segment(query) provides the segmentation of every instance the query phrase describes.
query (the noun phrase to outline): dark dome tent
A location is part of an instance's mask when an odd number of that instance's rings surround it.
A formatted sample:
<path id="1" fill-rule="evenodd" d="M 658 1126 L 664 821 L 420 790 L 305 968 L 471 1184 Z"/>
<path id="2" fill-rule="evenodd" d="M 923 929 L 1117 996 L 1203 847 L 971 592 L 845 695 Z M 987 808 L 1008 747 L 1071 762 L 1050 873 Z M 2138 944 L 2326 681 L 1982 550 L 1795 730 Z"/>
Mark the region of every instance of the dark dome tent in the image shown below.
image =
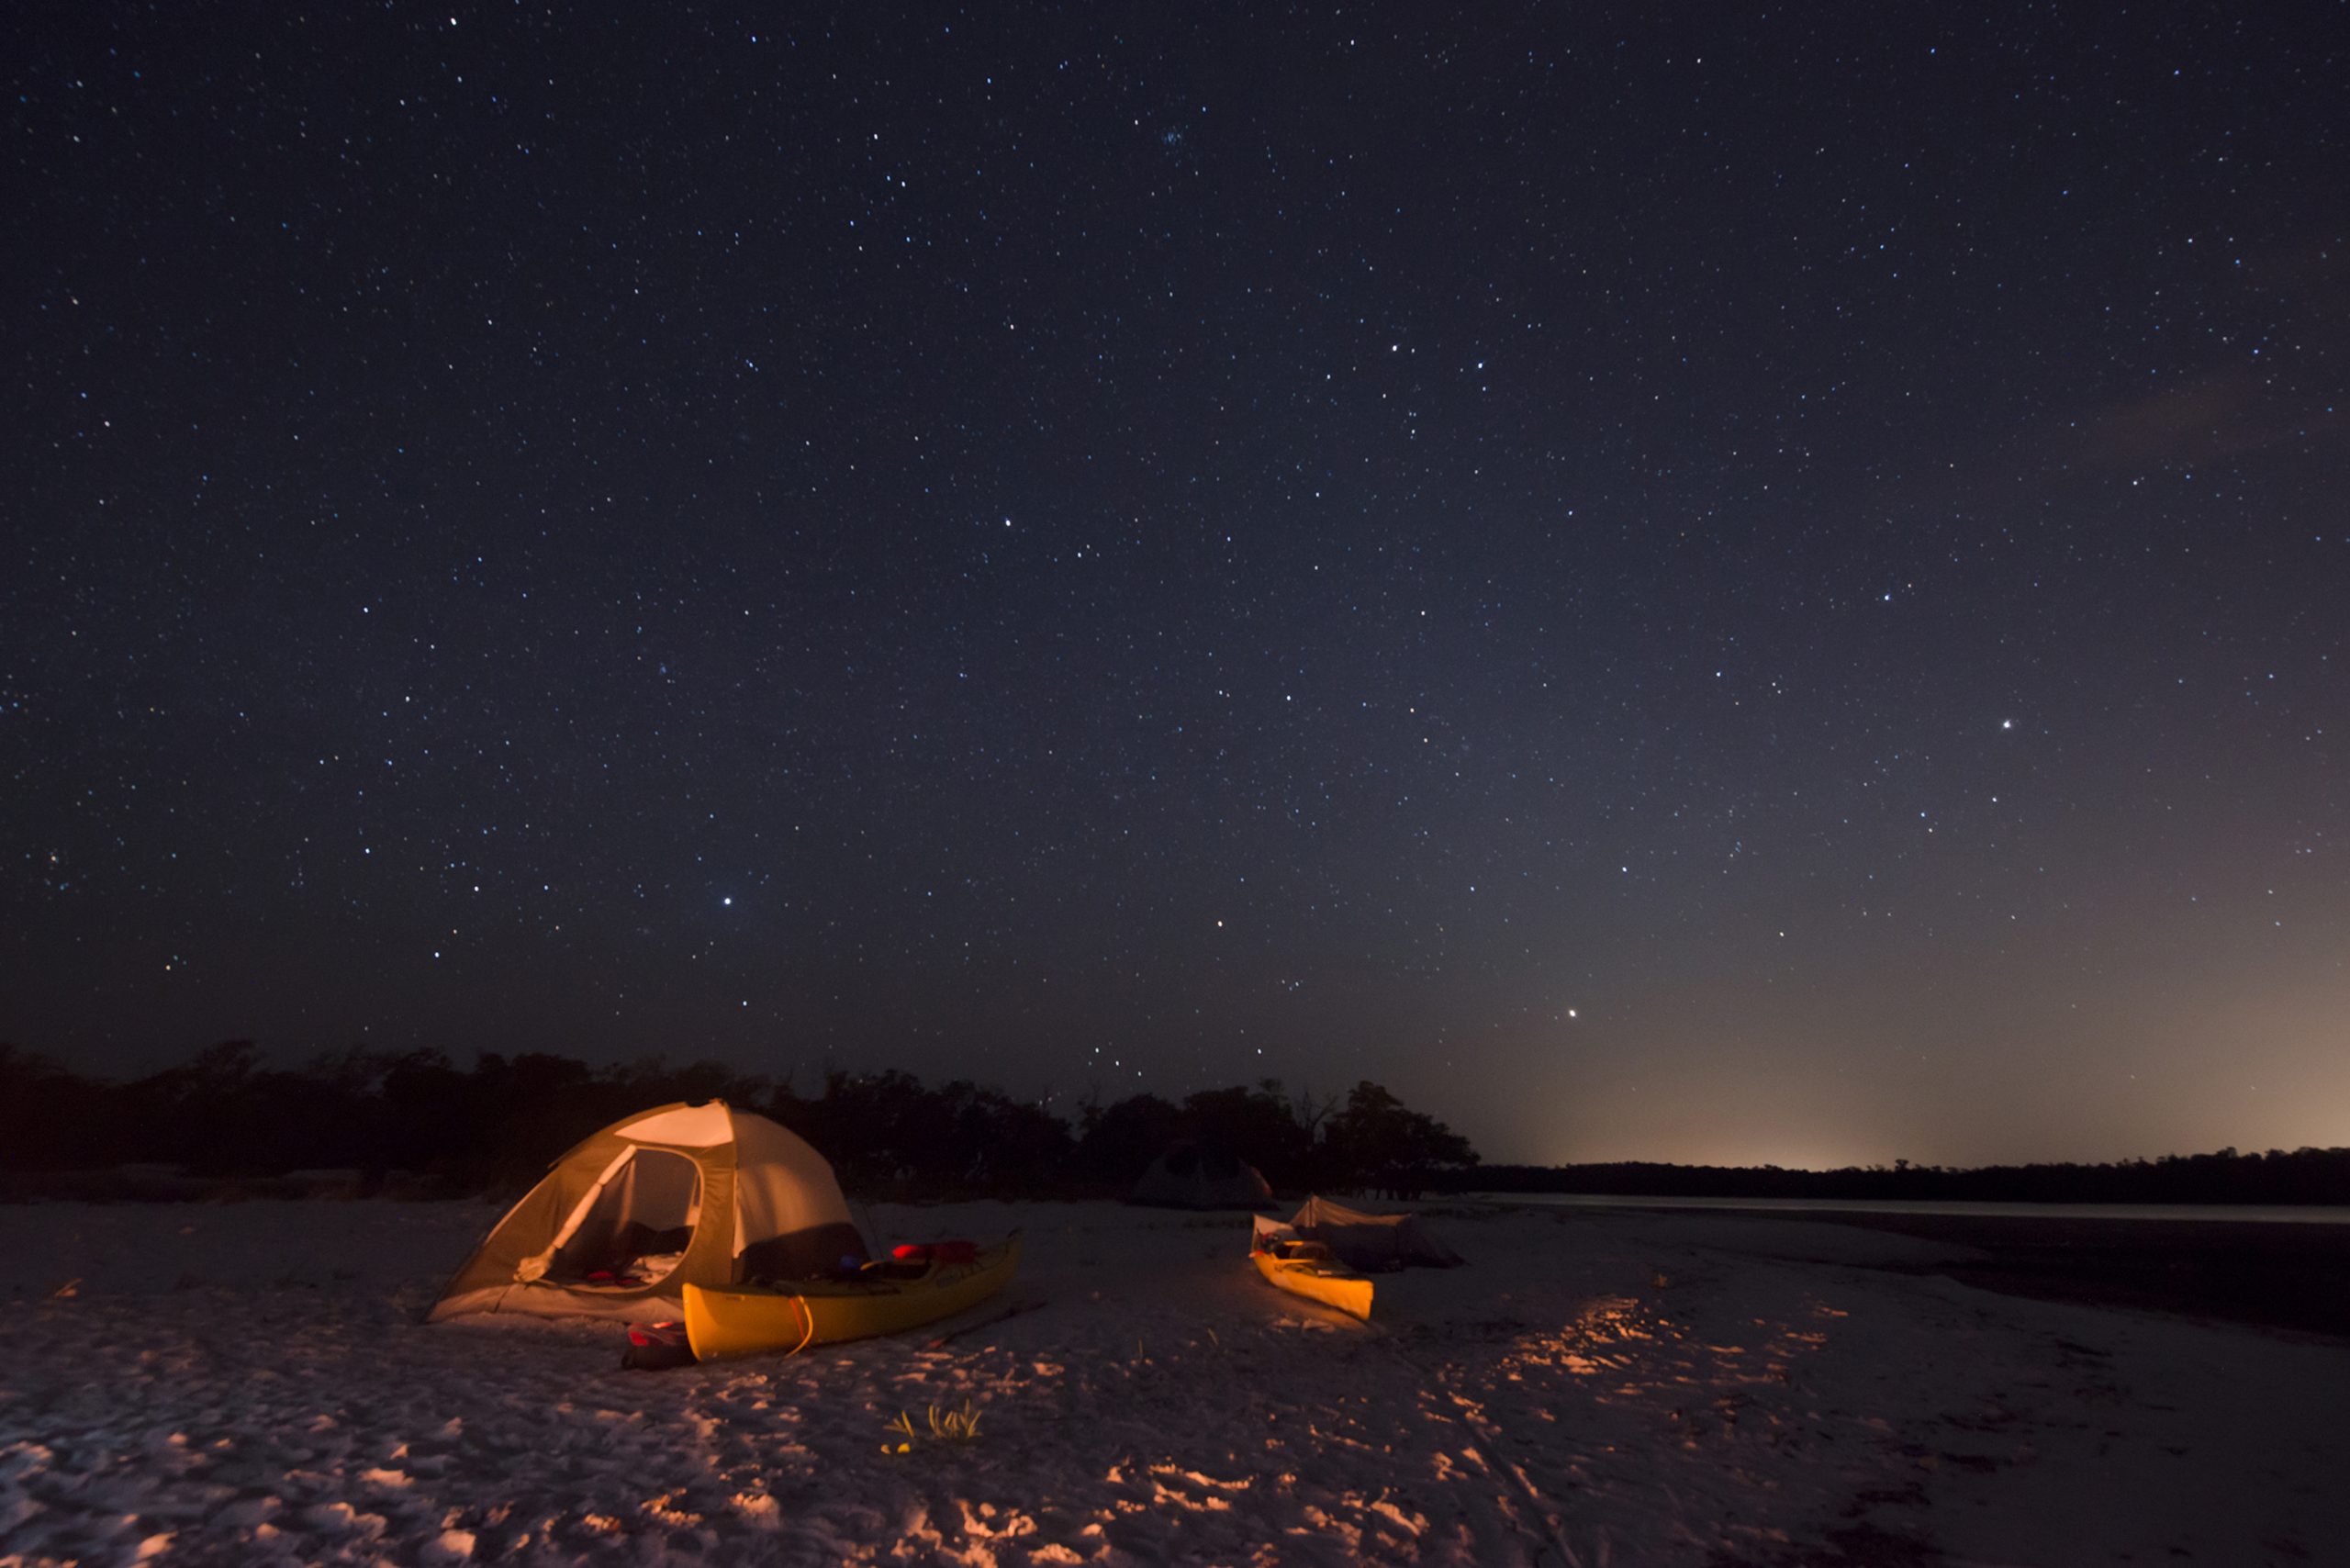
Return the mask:
<path id="1" fill-rule="evenodd" d="M 1186 1141 L 1170 1146 L 1142 1175 L 1125 1200 L 1130 1204 L 1200 1210 L 1268 1207 L 1271 1203 L 1270 1189 L 1260 1172 L 1225 1148 Z"/>

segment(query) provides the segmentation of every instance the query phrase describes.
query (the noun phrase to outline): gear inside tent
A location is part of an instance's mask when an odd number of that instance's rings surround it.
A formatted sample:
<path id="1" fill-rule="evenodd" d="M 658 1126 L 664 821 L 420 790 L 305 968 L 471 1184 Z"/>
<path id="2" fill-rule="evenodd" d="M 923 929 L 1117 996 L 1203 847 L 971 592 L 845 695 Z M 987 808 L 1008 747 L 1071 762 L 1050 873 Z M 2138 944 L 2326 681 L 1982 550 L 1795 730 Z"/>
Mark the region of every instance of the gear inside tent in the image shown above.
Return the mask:
<path id="1" fill-rule="evenodd" d="M 1382 1271 L 1415 1266 L 1453 1267 L 1466 1261 L 1434 1236 L 1413 1214 L 1378 1215 L 1352 1210 L 1318 1196 L 1312 1196 L 1287 1224 L 1259 1215 L 1254 1222 L 1257 1250 L 1274 1250 L 1272 1244 L 1287 1240 L 1320 1242 L 1342 1262 L 1360 1271 Z"/>
<path id="2" fill-rule="evenodd" d="M 1125 1202 L 1143 1205 L 1200 1209 L 1260 1208 L 1271 1205 L 1270 1189 L 1261 1173 L 1227 1149 L 1186 1140 L 1172 1145 L 1139 1177 Z"/>
<path id="3" fill-rule="evenodd" d="M 643 1322 L 682 1317 L 684 1286 L 816 1278 L 857 1266 L 870 1254 L 828 1162 L 804 1140 L 771 1120 L 712 1101 L 665 1105 L 621 1119 L 576 1146 L 492 1228 L 431 1309 L 430 1321 L 476 1312 L 581 1315 Z"/>

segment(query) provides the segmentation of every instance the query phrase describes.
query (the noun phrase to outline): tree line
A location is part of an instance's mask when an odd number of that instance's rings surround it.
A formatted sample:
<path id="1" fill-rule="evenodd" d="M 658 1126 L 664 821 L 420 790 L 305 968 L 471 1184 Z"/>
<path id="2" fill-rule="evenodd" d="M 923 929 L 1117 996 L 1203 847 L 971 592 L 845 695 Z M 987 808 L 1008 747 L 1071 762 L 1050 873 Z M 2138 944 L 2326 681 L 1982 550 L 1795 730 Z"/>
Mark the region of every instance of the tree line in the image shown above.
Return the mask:
<path id="1" fill-rule="evenodd" d="M 965 1080 L 931 1086 L 902 1071 L 823 1071 L 812 1088 L 706 1060 L 677 1065 L 660 1058 L 600 1067 L 551 1053 L 483 1054 L 468 1068 L 434 1050 L 337 1052 L 294 1066 L 272 1064 L 252 1041 L 227 1041 L 157 1073 L 120 1081 L 84 1076 L 32 1052 L 0 1043 L 0 1171 L 20 1175 L 166 1166 L 218 1182 L 319 1170 L 353 1171 L 360 1190 L 374 1190 L 397 1172 L 404 1189 L 462 1193 L 525 1187 L 572 1144 L 624 1115 L 665 1103 L 717 1099 L 768 1116 L 799 1133 L 830 1160 L 846 1187 L 870 1196 L 1121 1195 L 1158 1154 L 1182 1139 L 1227 1149 L 1256 1165 L 1277 1189 L 1417 1193 L 1479 1159 L 1467 1139 L 1367 1080 L 1342 1096 L 1287 1092 L 1277 1081 L 1195 1092 L 1177 1102 L 1146 1092 L 1106 1103 L 1092 1095 L 1058 1111 L 1052 1097 L 1025 1101 Z"/>
<path id="2" fill-rule="evenodd" d="M 1963 1202 L 2297 1204 L 2350 1204 L 2350 1148 L 2312 1148 L 2243 1153 L 2230 1147 L 2215 1152 L 2096 1164 L 2042 1163 L 1958 1169 L 1908 1162 L 1818 1171 L 1765 1167 L 1684 1166 L 1635 1161 L 1549 1167 L 1483 1166 L 1471 1180 L 1447 1176 L 1445 1187 L 1494 1192 L 1655 1196 Z"/>
<path id="3" fill-rule="evenodd" d="M 782 1122 L 823 1152 L 849 1188 L 870 1196 L 1121 1195 L 1158 1154 L 1186 1138 L 1239 1154 L 1281 1192 L 1484 1192 L 1846 1200 L 2350 1205 L 2350 1148 L 2210 1153 L 2096 1164 L 2053 1163 L 1958 1169 L 1909 1163 L 1817 1170 L 1617 1162 L 1546 1167 L 1483 1164 L 1467 1140 L 1369 1081 L 1338 1096 L 1289 1092 L 1272 1080 L 1186 1095 L 1020 1099 L 965 1080 L 931 1086 L 904 1072 L 823 1070 L 810 1086 L 713 1062 L 653 1059 L 600 1067 L 551 1053 L 485 1054 L 464 1068 L 439 1051 L 342 1051 L 289 1066 L 271 1063 L 252 1041 L 230 1041 L 156 1073 L 119 1081 L 84 1076 L 39 1055 L 0 1042 L 0 1173 L 15 1177 L 129 1167 L 174 1168 L 213 1183 L 321 1170 L 354 1172 L 362 1191 L 398 1175 L 403 1190 L 466 1193 L 525 1187 L 571 1144 L 624 1115 L 664 1103 L 720 1098 Z M 53 1190 L 53 1184 L 17 1181 L 17 1191 Z"/>

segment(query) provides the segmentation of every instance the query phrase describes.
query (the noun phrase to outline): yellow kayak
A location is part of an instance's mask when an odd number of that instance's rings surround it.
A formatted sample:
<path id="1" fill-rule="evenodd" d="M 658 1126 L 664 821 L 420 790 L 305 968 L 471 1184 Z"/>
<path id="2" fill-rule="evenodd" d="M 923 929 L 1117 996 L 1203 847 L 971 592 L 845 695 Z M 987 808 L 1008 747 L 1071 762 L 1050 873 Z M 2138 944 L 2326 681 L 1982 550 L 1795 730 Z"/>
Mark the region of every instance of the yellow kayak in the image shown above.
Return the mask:
<path id="1" fill-rule="evenodd" d="M 688 1282 L 683 1289 L 688 1340 L 697 1360 L 705 1361 L 780 1350 L 791 1354 L 810 1345 L 898 1333 L 960 1313 L 1001 1291 L 1017 1272 L 1023 1239 L 1017 1231 L 999 1244 L 979 1249 L 968 1263 L 928 1263 L 921 1272 L 893 1279 L 878 1271 L 872 1277 L 799 1282 L 789 1288 L 712 1289 Z"/>
<path id="2" fill-rule="evenodd" d="M 1338 1261 L 1325 1244 L 1310 1241 L 1283 1240 L 1271 1243 L 1271 1249 L 1252 1250 L 1251 1257 L 1261 1275 L 1275 1287 L 1337 1309 L 1367 1321 L 1372 1302 L 1373 1282 Z"/>

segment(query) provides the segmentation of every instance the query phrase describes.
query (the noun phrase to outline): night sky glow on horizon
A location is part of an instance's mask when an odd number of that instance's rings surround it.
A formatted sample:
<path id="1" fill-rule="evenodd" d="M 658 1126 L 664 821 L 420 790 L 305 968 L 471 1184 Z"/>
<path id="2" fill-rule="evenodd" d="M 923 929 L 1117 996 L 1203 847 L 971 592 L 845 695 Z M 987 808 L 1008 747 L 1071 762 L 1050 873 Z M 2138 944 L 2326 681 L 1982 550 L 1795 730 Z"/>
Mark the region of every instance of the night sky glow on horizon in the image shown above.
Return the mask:
<path id="1" fill-rule="evenodd" d="M 1968 1163 L 2350 1143 L 2350 187 L 2342 50 L 2264 12 L 1818 9 L 1668 18 L 1647 7 L 1281 10 L 923 8 L 819 21 L 519 6 L 241 13 L 95 4 L 8 17 L 10 244 L 0 517 L 0 1038 L 95 1072 L 143 1071 L 230 1036 L 291 1058 L 352 1046 L 719 1058 L 757 1070 L 894 1067 L 1058 1096 L 1377 1079 L 1503 1159 Z"/>

